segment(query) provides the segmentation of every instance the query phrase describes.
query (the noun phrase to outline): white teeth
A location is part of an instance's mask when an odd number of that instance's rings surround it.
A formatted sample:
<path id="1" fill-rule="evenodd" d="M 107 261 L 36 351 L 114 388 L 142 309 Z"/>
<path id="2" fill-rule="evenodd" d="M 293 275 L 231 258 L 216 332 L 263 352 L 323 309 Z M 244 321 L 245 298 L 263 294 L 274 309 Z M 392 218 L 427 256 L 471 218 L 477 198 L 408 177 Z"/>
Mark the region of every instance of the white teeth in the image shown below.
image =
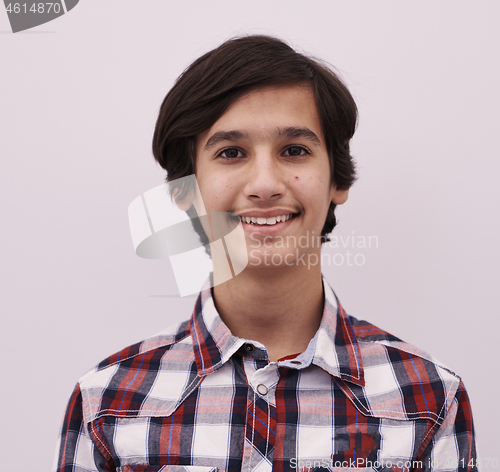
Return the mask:
<path id="1" fill-rule="evenodd" d="M 250 224 L 250 223 L 260 225 L 273 225 L 280 222 L 284 222 L 289 220 L 293 215 L 292 213 L 287 215 L 282 215 L 275 217 L 266 218 L 258 217 L 241 217 L 241 221 Z"/>

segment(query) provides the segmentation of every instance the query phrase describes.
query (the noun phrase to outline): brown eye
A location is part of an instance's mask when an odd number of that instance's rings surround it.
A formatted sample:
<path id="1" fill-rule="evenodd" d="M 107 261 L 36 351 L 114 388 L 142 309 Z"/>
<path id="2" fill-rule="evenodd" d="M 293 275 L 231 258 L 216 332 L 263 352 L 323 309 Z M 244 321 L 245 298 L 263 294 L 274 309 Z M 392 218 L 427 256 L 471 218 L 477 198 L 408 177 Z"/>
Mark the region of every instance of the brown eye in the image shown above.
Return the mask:
<path id="1" fill-rule="evenodd" d="M 291 146 L 285 151 L 285 155 L 289 156 L 294 157 L 302 156 L 309 153 L 306 149 L 300 146 Z"/>
<path id="2" fill-rule="evenodd" d="M 243 155 L 238 149 L 234 148 L 228 148 L 219 153 L 219 157 L 221 157 L 227 159 L 236 159 L 234 158 L 242 157 Z"/>

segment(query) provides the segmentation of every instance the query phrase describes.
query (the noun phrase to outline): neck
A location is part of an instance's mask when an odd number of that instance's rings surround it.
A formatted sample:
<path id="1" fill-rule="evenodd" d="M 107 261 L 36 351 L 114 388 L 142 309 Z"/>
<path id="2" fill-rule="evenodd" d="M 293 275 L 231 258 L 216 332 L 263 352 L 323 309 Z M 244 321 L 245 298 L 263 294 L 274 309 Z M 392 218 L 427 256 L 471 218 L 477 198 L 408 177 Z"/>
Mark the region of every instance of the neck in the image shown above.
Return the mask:
<path id="1" fill-rule="evenodd" d="M 272 270 L 245 270 L 237 276 L 222 284 L 214 286 L 214 302 L 221 318 L 235 336 L 259 342 L 266 346 L 270 361 L 275 361 L 282 357 L 303 352 L 319 327 L 323 312 L 324 298 L 320 266 L 310 268 L 305 267 L 279 268 Z"/>

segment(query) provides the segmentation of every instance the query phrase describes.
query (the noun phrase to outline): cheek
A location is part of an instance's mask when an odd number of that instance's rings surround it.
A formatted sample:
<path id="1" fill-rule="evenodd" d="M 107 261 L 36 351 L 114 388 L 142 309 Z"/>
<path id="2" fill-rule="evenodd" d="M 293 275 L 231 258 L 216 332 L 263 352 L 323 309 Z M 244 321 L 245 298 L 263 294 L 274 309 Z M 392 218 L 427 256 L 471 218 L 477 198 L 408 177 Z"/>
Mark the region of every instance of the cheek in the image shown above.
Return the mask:
<path id="1" fill-rule="evenodd" d="M 302 204 L 307 214 L 320 225 L 326 217 L 331 200 L 330 192 L 329 175 L 323 176 L 315 174 L 313 175 L 306 175 L 294 176 L 292 180 L 295 195 Z"/>
<path id="2" fill-rule="evenodd" d="M 200 190 L 200 192 L 206 208 L 212 211 L 226 211 L 231 204 L 235 199 L 235 188 L 236 186 L 234 180 L 224 178 L 220 175 L 215 174 L 211 177 L 207 174 L 202 179 L 198 179 L 198 183 Z"/>
<path id="3" fill-rule="evenodd" d="M 314 199 L 318 200 L 325 195 L 329 195 L 330 190 L 329 179 L 329 175 L 323 176 L 318 173 L 311 174 L 295 175 L 288 181 L 293 187 L 296 192 L 309 200 Z"/>

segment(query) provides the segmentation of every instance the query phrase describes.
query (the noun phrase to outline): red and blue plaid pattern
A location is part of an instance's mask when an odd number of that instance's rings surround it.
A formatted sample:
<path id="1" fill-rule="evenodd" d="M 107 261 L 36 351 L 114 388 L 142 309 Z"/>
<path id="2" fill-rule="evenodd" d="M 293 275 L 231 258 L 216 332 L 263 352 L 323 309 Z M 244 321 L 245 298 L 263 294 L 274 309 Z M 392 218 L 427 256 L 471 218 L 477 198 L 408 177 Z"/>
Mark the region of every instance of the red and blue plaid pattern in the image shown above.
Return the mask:
<path id="1" fill-rule="evenodd" d="M 191 320 L 123 350 L 105 360 L 80 379 L 69 401 L 57 450 L 55 470 L 59 472 L 117 471 L 216 472 L 258 472 L 332 469 L 423 470 L 474 470 L 476 457 L 472 417 L 468 397 L 460 378 L 426 354 L 368 323 L 347 315 L 325 280 L 325 303 L 321 326 L 306 351 L 294 358 L 270 363 L 264 346 L 257 342 L 234 337 L 217 314 L 209 287 L 200 292 Z"/>

